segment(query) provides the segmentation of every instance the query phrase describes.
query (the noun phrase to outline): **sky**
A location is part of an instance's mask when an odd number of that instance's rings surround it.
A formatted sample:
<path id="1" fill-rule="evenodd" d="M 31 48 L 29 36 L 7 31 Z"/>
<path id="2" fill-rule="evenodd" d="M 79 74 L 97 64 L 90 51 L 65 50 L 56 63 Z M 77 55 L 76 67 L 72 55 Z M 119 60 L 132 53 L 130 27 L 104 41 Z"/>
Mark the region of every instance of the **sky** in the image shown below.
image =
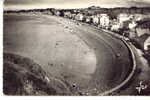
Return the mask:
<path id="1" fill-rule="evenodd" d="M 123 7 L 129 7 L 133 6 L 142 7 L 150 7 L 150 0 L 4 0 L 4 10 L 23 9 L 41 8 L 61 8 L 65 9 L 80 8 L 85 8 L 91 6 L 98 6 L 106 8 Z"/>

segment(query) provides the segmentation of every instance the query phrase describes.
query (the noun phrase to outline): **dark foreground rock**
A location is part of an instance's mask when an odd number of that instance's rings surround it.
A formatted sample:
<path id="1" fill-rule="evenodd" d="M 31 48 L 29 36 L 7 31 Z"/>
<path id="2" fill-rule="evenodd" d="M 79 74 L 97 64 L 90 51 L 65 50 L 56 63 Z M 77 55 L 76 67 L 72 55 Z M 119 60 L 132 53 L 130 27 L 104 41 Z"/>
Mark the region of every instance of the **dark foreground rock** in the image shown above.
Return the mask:
<path id="1" fill-rule="evenodd" d="M 8 53 L 4 53 L 4 60 L 3 77 L 3 91 L 5 95 L 69 95 L 69 92 L 66 86 L 63 82 L 59 80 L 54 78 L 50 78 L 48 77 L 46 72 L 44 72 L 40 66 L 41 65 L 36 64 L 35 62 L 28 58 L 23 57 L 18 55 Z"/>

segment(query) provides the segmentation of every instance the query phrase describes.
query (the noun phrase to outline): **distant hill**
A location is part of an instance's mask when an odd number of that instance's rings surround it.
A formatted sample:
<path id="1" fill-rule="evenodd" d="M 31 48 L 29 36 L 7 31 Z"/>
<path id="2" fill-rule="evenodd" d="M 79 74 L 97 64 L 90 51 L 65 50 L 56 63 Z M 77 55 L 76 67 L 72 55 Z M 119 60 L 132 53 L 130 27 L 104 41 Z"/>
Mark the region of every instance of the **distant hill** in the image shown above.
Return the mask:
<path id="1" fill-rule="evenodd" d="M 150 7 L 133 7 L 127 8 L 123 7 L 111 8 L 104 8 L 93 6 L 91 6 L 91 7 L 79 9 L 56 9 L 52 8 L 42 9 L 37 9 L 23 10 L 18 10 L 14 11 L 13 9 L 13 11 L 9 10 L 8 11 L 4 11 L 4 13 L 10 13 L 17 12 L 15 13 L 20 12 L 37 12 L 52 11 L 56 10 L 63 11 L 69 11 L 78 10 L 80 12 L 95 14 L 105 13 L 109 14 L 113 14 L 118 15 L 120 13 L 135 14 L 133 13 L 145 14 L 150 13 Z"/>
<path id="2" fill-rule="evenodd" d="M 139 13 L 143 14 L 146 13 L 150 13 L 150 7 L 133 7 L 127 8 L 123 7 L 111 8 L 103 8 L 92 6 L 87 8 L 86 9 L 86 10 L 93 11 L 95 11 L 99 13 L 111 13 L 109 12 L 116 13 L 130 13 L 128 14 Z"/>

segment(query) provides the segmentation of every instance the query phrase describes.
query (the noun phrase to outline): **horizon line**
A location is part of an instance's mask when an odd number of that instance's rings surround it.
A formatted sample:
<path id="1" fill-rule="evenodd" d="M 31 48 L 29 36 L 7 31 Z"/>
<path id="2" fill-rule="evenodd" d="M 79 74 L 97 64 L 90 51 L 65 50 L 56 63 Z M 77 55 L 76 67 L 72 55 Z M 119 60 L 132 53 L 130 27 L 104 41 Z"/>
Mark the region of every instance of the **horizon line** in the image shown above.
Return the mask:
<path id="1" fill-rule="evenodd" d="M 7 6 L 3 6 L 3 10 L 6 11 L 11 11 L 15 10 L 13 11 L 25 10 L 29 10 L 42 9 L 51 9 L 62 10 L 60 9 L 64 10 L 66 9 L 67 10 L 71 9 L 69 10 L 74 9 L 84 9 L 92 7 L 95 7 L 104 9 L 108 9 L 121 8 L 134 8 L 132 7 L 139 8 L 150 8 L 150 7 L 146 6 L 148 7 L 145 6 L 141 7 L 134 6 L 128 7 L 122 7 L 124 6 L 120 7 L 122 6 L 118 7 L 120 6 L 116 7 L 106 7 L 94 6 L 95 5 L 87 7 L 75 8 L 63 8 L 59 7 L 61 8 L 57 7 L 47 7 L 43 8 L 45 7 L 38 8 L 34 7 L 36 8 L 29 8 L 15 9 L 10 9 L 6 8 L 8 9 L 4 8 Z"/>

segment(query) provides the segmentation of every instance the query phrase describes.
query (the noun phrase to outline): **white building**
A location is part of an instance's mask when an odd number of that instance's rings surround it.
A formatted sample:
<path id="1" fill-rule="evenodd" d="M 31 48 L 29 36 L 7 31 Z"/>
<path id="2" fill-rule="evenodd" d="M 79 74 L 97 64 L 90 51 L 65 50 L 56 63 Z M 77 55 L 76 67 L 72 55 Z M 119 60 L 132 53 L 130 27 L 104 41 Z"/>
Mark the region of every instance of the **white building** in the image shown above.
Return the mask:
<path id="1" fill-rule="evenodd" d="M 115 23 L 117 24 L 113 24 L 111 27 L 111 30 L 114 31 L 119 31 L 120 27 L 120 24 L 119 23 Z"/>
<path id="2" fill-rule="evenodd" d="M 87 23 L 91 23 L 92 22 L 92 18 L 88 16 L 85 17 L 85 22 Z"/>
<path id="3" fill-rule="evenodd" d="M 134 22 L 135 21 L 139 21 L 145 19 L 146 18 L 150 18 L 150 14 L 134 14 L 133 17 Z"/>
<path id="4" fill-rule="evenodd" d="M 129 22 L 129 26 L 128 26 L 130 30 L 135 29 L 135 28 L 137 25 L 138 24 L 134 21 L 133 20 L 130 24 Z"/>
<path id="5" fill-rule="evenodd" d="M 150 48 L 149 49 L 150 45 L 150 36 L 144 43 L 144 50 L 149 50 Z"/>
<path id="6" fill-rule="evenodd" d="M 64 17 L 69 18 L 73 17 L 71 16 L 71 12 L 67 11 L 68 12 L 64 12 Z"/>
<path id="7" fill-rule="evenodd" d="M 134 14 L 133 18 L 135 22 L 136 21 L 139 21 L 143 19 L 144 15 L 142 14 Z"/>
<path id="8" fill-rule="evenodd" d="M 83 14 L 80 13 L 76 15 L 75 18 L 75 19 L 79 21 L 83 21 L 84 17 Z"/>
<path id="9" fill-rule="evenodd" d="M 60 11 L 55 11 L 55 15 L 58 16 L 60 16 L 61 12 L 60 14 Z"/>
<path id="10" fill-rule="evenodd" d="M 125 13 L 122 13 L 118 15 L 117 19 L 119 23 L 122 23 L 126 21 L 131 20 L 129 19 L 133 16 Z"/>
<path id="11" fill-rule="evenodd" d="M 110 23 L 109 16 L 106 14 L 100 14 L 100 26 L 103 28 L 108 28 Z"/>
<path id="12" fill-rule="evenodd" d="M 92 20 L 93 24 L 97 24 L 98 26 L 99 22 L 99 17 L 97 16 L 92 16 Z"/>
<path id="13" fill-rule="evenodd" d="M 71 14 L 71 18 L 74 19 L 75 19 L 76 14 Z"/>

